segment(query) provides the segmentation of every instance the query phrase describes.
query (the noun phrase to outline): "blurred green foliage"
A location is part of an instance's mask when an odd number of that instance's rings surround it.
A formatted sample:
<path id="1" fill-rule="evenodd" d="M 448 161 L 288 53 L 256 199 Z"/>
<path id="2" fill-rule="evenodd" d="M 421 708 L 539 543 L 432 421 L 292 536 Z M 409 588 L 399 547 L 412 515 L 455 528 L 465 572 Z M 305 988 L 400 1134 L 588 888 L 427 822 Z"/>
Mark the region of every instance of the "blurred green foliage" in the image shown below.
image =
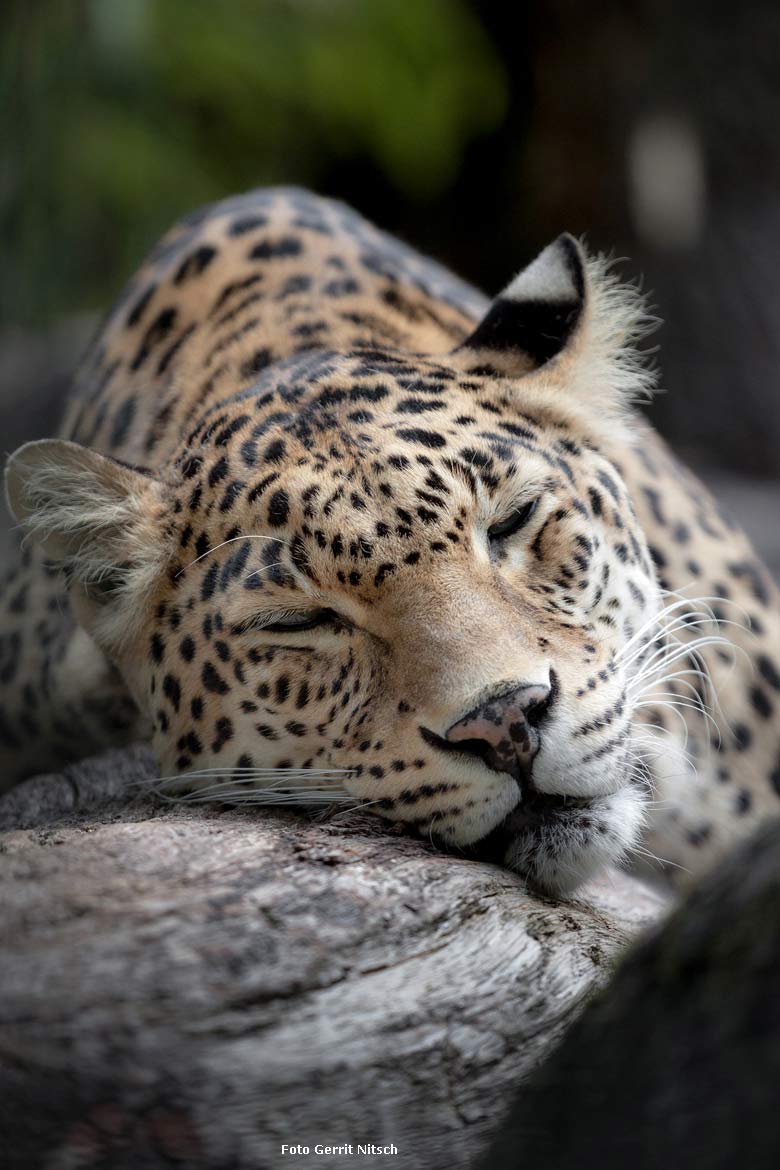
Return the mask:
<path id="1" fill-rule="evenodd" d="M 317 186 L 335 159 L 365 159 L 404 200 L 431 201 L 451 182 L 470 140 L 501 122 L 507 99 L 507 82 L 501 62 L 465 0 L 4 0 L 0 44 L 0 208 L 4 258 L 0 271 L 2 320 L 37 324 L 65 311 L 106 303 L 152 241 L 177 216 L 203 202 L 259 184 L 296 182 Z"/>

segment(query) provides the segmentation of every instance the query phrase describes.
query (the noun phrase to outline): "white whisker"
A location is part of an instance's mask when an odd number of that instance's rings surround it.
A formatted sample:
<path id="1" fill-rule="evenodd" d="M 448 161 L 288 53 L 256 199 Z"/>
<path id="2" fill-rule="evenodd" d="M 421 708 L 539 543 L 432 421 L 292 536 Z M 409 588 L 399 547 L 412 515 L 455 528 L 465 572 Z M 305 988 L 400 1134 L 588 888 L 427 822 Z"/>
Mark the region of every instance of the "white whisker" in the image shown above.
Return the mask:
<path id="1" fill-rule="evenodd" d="M 288 544 L 283 538 L 258 534 L 244 534 L 227 539 L 211 547 L 182 567 L 175 575 L 176 580 L 191 566 L 225 546 L 236 541 L 251 540 L 262 540 L 279 542 L 277 543 Z"/>
<path id="2" fill-rule="evenodd" d="M 283 561 L 278 561 L 268 565 L 264 565 L 250 573 L 243 580 L 247 581 L 261 574 L 262 573 L 283 565 Z"/>
<path id="3" fill-rule="evenodd" d="M 354 795 L 347 793 L 342 781 L 352 774 L 349 769 L 281 769 L 246 767 L 204 768 L 140 781 L 134 786 L 168 802 L 191 805 L 212 803 L 248 806 L 271 805 L 294 807 L 337 804 L 355 800 Z M 173 791 L 176 787 L 192 785 L 190 791 Z"/>
<path id="4" fill-rule="evenodd" d="M 672 867 L 686 873 L 691 872 L 686 867 L 676 862 L 658 856 L 644 846 L 636 845 L 629 850 L 629 855 L 635 854 L 645 858 L 658 864 L 661 868 Z"/>

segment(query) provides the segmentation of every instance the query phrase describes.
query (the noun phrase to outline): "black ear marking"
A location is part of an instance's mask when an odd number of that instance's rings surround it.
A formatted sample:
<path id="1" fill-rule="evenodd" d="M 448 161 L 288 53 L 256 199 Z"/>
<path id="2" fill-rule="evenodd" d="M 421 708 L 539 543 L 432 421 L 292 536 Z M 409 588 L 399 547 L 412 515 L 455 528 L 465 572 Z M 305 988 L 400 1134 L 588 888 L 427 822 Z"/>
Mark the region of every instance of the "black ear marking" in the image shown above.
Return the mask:
<path id="1" fill-rule="evenodd" d="M 565 232 L 545 249 L 510 284 L 493 302 L 485 317 L 459 349 L 491 350 L 509 356 L 515 351 L 522 355 L 536 367 L 543 365 L 564 349 L 579 323 L 585 303 L 586 288 L 584 256 L 576 240 Z"/>

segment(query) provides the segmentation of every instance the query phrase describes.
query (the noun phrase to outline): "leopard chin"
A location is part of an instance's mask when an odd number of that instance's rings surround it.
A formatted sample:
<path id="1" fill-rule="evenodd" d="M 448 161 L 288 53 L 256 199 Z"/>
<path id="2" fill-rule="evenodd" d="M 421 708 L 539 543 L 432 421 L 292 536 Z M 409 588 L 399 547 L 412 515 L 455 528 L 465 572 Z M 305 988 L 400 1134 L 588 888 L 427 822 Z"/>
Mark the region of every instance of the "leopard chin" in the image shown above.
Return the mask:
<path id="1" fill-rule="evenodd" d="M 549 897 L 567 896 L 605 867 L 618 865 L 627 860 L 645 825 L 645 797 L 639 789 L 627 786 L 617 792 L 588 799 L 544 796 L 533 796 L 523 800 L 475 850 L 481 858 L 496 861 L 521 874 L 535 891 Z"/>

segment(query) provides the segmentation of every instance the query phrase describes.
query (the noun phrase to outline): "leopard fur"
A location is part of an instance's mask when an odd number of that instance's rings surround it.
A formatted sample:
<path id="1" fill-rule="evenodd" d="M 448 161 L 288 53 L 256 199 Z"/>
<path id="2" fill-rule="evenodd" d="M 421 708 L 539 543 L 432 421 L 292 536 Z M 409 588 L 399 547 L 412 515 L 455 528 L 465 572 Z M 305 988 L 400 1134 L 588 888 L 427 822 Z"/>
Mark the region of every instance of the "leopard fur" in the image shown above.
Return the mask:
<path id="1" fill-rule="evenodd" d="M 246 793 L 268 783 L 268 768 L 324 794 L 335 790 L 450 847 L 490 846 L 544 890 L 567 891 L 604 862 L 624 859 L 684 883 L 763 819 L 780 812 L 780 609 L 777 591 L 742 533 L 724 517 L 700 482 L 679 464 L 633 404 L 649 383 L 633 345 L 643 326 L 641 300 L 567 235 L 552 244 L 490 304 L 481 295 L 342 205 L 296 189 L 260 190 L 201 209 L 174 227 L 145 261 L 105 320 L 77 376 L 59 439 L 26 445 L 6 469 L 10 505 L 29 535 L 0 592 L 0 744 L 6 782 L 112 744 L 150 738 L 164 774 L 189 791 L 215 781 Z M 506 706 L 522 693 L 522 706 L 506 724 Z"/>

